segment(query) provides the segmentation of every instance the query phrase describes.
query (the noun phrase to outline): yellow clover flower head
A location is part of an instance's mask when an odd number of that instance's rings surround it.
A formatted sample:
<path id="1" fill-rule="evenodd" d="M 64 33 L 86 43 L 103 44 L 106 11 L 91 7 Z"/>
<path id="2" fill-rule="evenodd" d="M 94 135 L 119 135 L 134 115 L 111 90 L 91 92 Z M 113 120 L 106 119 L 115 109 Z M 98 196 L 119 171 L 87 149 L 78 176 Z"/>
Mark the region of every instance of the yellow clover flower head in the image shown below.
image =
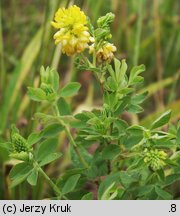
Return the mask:
<path id="1" fill-rule="evenodd" d="M 110 63 L 111 61 L 114 57 L 114 53 L 117 49 L 116 48 L 113 44 L 109 43 L 105 43 L 97 52 L 96 54 L 97 60 L 100 63 L 105 61 L 106 62 Z"/>
<path id="2" fill-rule="evenodd" d="M 79 10 L 81 9 L 75 5 L 71 6 L 67 9 L 63 8 L 59 8 L 55 15 L 54 19 L 51 23 L 54 28 L 58 29 L 54 36 L 55 41 L 55 45 L 61 43 L 62 47 L 62 52 L 68 54 L 66 55 L 70 56 L 77 53 L 81 53 L 84 49 L 88 47 L 88 44 L 90 36 L 87 25 L 87 21 L 86 16 L 83 11 Z"/>

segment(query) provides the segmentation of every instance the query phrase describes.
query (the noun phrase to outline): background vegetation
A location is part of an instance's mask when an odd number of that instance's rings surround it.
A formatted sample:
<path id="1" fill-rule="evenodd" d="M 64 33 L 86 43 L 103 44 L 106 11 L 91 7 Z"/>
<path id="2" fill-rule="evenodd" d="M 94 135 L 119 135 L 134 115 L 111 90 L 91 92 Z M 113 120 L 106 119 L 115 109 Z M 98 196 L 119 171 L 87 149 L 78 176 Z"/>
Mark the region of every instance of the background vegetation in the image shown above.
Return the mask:
<path id="1" fill-rule="evenodd" d="M 162 111 L 172 109 L 172 123 L 176 122 L 180 116 L 180 88 L 179 84 L 180 66 L 179 55 L 180 57 L 180 33 L 179 29 L 180 17 L 178 12 L 180 11 L 180 4 L 178 0 L 139 0 L 135 1 L 131 0 L 80 0 L 76 1 L 56 0 L 0 0 L 0 110 L 0 141 L 6 139 L 9 135 L 9 130 L 11 123 L 16 123 L 22 134 L 26 137 L 32 129 L 40 130 L 39 125 L 33 121 L 33 113 L 40 108 L 37 103 L 32 102 L 26 95 L 27 86 L 37 86 L 39 82 L 39 70 L 41 65 L 50 66 L 57 69 L 61 78 L 61 82 L 65 84 L 69 81 L 79 81 L 82 85 L 79 95 L 71 102 L 73 107 L 74 112 L 97 107 L 102 103 L 101 98 L 101 92 L 94 78 L 89 71 L 79 72 L 72 66 L 74 59 L 61 54 L 60 46 L 55 46 L 52 38 L 54 31 L 50 24 L 56 10 L 61 6 L 67 6 L 73 4 L 80 6 L 92 20 L 95 23 L 98 17 L 108 12 L 112 11 L 116 16 L 115 21 L 112 27 L 113 42 L 116 46 L 118 50 L 116 57 L 120 59 L 126 58 L 129 67 L 139 64 L 146 64 L 146 71 L 143 75 L 145 79 L 145 84 L 140 91 L 149 90 L 149 98 L 144 104 L 145 111 L 142 114 L 130 116 L 125 114 L 124 117 L 131 123 L 141 122 L 142 125 L 146 126 L 156 118 Z M 8 189 L 9 182 L 8 173 L 14 161 L 9 161 L 7 153 L 2 149 L 0 149 L 0 199 L 13 199 L 34 198 L 38 199 L 44 196 L 45 190 L 38 192 L 39 185 L 33 189 L 32 197 L 29 197 L 28 190 L 24 193 L 21 187 L 29 187 L 25 184 L 13 190 Z M 51 177 L 56 176 L 56 171 L 59 170 L 63 171 L 69 164 L 68 156 L 61 161 L 45 168 Z M 63 149 L 67 142 L 62 133 L 59 139 L 59 148 Z"/>

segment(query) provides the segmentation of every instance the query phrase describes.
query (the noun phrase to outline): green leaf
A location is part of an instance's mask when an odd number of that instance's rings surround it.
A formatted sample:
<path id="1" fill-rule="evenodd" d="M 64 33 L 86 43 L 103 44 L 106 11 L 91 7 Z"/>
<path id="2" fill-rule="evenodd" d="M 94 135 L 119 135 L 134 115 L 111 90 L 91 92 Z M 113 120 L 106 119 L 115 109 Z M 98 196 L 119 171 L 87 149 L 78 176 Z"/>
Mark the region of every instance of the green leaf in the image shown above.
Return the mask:
<path id="1" fill-rule="evenodd" d="M 128 125 L 126 121 L 120 119 L 116 119 L 114 122 L 114 127 L 118 129 L 119 133 L 120 134 L 124 134 L 125 130 L 128 128 Z"/>
<path id="2" fill-rule="evenodd" d="M 117 84 L 112 77 L 108 77 L 106 83 L 105 81 L 105 86 L 108 91 L 112 91 L 112 92 L 117 90 L 118 87 Z"/>
<path id="3" fill-rule="evenodd" d="M 64 122 L 72 127 L 74 127 L 74 125 L 75 125 L 80 122 L 72 115 L 64 115 L 62 116 L 57 117 L 61 120 L 63 121 L 61 122 Z"/>
<path id="4" fill-rule="evenodd" d="M 115 66 L 116 79 L 118 80 L 120 73 L 121 61 L 117 60 L 119 59 L 114 58 L 114 68 Z M 123 63 L 125 60 L 122 60 Z"/>
<path id="5" fill-rule="evenodd" d="M 52 123 L 54 124 L 50 124 L 44 128 L 41 132 L 41 137 L 46 138 L 54 137 L 58 135 L 62 130 L 63 132 L 64 127 L 61 125 L 57 123 Z"/>
<path id="6" fill-rule="evenodd" d="M 130 134 L 127 138 L 127 136 L 123 139 L 123 143 L 126 147 L 126 148 L 130 150 L 132 148 L 136 145 L 140 144 L 141 142 L 142 144 L 143 138 L 143 133 L 141 131 L 135 130 L 139 133 L 135 134 Z"/>
<path id="7" fill-rule="evenodd" d="M 12 144 L 9 142 L 0 142 L 0 148 L 3 148 L 7 150 L 8 151 L 10 151 L 12 148 Z"/>
<path id="8" fill-rule="evenodd" d="M 38 174 L 38 173 L 37 169 L 34 168 L 31 173 L 28 177 L 27 180 L 30 185 L 35 186 L 37 184 Z"/>
<path id="9" fill-rule="evenodd" d="M 120 147 L 117 145 L 112 144 L 104 148 L 102 152 L 102 156 L 104 159 L 111 160 L 115 159 L 120 153 Z"/>
<path id="10" fill-rule="evenodd" d="M 54 90 L 57 91 L 59 88 L 59 75 L 57 71 L 53 69 L 51 69 L 50 72 L 50 82 L 52 85 Z"/>
<path id="11" fill-rule="evenodd" d="M 42 137 L 41 137 L 40 133 L 33 133 L 29 135 L 27 140 L 29 145 L 31 146 L 38 142 L 39 142 Z"/>
<path id="12" fill-rule="evenodd" d="M 137 169 L 142 168 L 140 167 L 144 165 L 144 159 L 142 158 L 138 158 L 134 160 L 133 163 L 134 164 L 132 164 L 128 167 L 128 171 L 132 171 L 134 169 L 139 168 Z"/>
<path id="13" fill-rule="evenodd" d="M 160 169 L 156 171 L 157 174 L 161 182 L 162 180 L 162 183 L 165 179 L 165 174 L 163 169 Z"/>
<path id="14" fill-rule="evenodd" d="M 61 116 L 64 115 L 71 115 L 71 108 L 64 98 L 59 98 L 58 103 L 57 102 L 59 112 Z"/>
<path id="15" fill-rule="evenodd" d="M 102 138 L 103 137 L 99 134 L 100 135 L 87 135 L 83 136 L 86 137 L 84 139 L 89 141 L 93 141 L 94 139 L 94 141 L 98 140 Z"/>
<path id="16" fill-rule="evenodd" d="M 65 87 L 61 89 L 60 94 L 61 97 L 69 97 L 74 95 L 77 94 L 77 93 L 79 90 L 81 86 L 80 83 L 76 82 L 72 82 L 68 83 Z"/>
<path id="17" fill-rule="evenodd" d="M 130 97 L 128 96 L 126 96 L 122 98 L 121 102 L 118 103 L 118 108 L 117 106 L 114 114 L 117 116 L 119 115 L 124 111 L 125 111 L 128 106 L 128 105 L 130 102 Z"/>
<path id="18" fill-rule="evenodd" d="M 107 68 L 111 76 L 115 83 L 116 80 L 115 73 L 111 65 L 109 65 L 108 63 Z"/>
<path id="19" fill-rule="evenodd" d="M 129 127 L 128 126 L 127 131 L 132 135 L 139 136 L 137 135 L 144 133 L 142 132 L 146 131 L 146 128 L 142 127 L 144 126 L 137 125 L 133 125 Z"/>
<path id="20" fill-rule="evenodd" d="M 62 194 L 66 194 L 74 190 L 78 182 L 78 181 L 81 176 L 80 174 L 76 174 L 76 175 L 71 176 L 66 182 L 63 188 L 62 189 Z"/>
<path id="21" fill-rule="evenodd" d="M 77 174 L 81 174 L 88 169 L 84 168 L 73 168 L 75 169 L 66 170 L 66 172 L 57 179 L 56 184 L 61 188 L 65 185 L 66 181 L 72 176 Z"/>
<path id="22" fill-rule="evenodd" d="M 137 181 L 139 181 L 139 173 L 134 173 L 122 171 L 121 173 L 120 171 L 120 180 L 122 184 L 125 188 L 129 188 L 131 184 Z"/>
<path id="23" fill-rule="evenodd" d="M 48 115 L 43 113 L 38 112 L 36 113 L 35 114 L 35 118 L 45 124 L 56 123 L 58 122 L 57 116 Z"/>
<path id="24" fill-rule="evenodd" d="M 177 130 L 176 138 L 176 142 L 179 147 L 180 145 L 180 125 Z"/>
<path id="25" fill-rule="evenodd" d="M 28 87 L 28 91 L 27 94 L 32 100 L 36 101 L 40 102 L 38 101 L 46 100 L 46 96 L 45 92 L 41 89 L 40 88 L 36 88 Z"/>
<path id="26" fill-rule="evenodd" d="M 41 161 L 50 154 L 55 152 L 58 141 L 57 143 L 57 139 L 48 139 L 46 140 L 40 144 L 39 149 L 37 151 L 37 156 L 36 156 L 38 161 Z"/>
<path id="27" fill-rule="evenodd" d="M 137 94 L 133 96 L 132 95 L 131 103 L 135 105 L 141 104 L 146 98 L 148 94 L 148 92 L 145 92 L 141 94 Z"/>
<path id="28" fill-rule="evenodd" d="M 134 89 L 132 88 L 124 87 L 120 89 L 119 88 L 118 93 L 123 95 L 127 95 L 134 92 Z"/>
<path id="29" fill-rule="evenodd" d="M 93 200 L 93 194 L 94 193 L 90 192 L 86 194 L 80 199 L 83 200 Z"/>
<path id="30" fill-rule="evenodd" d="M 118 68 L 119 67 L 119 63 L 117 61 L 119 60 L 115 60 L 115 68 L 117 80 L 118 83 L 122 83 L 124 79 L 127 69 L 127 65 L 125 60 L 122 60 L 121 65 L 121 66 L 122 67 Z"/>
<path id="31" fill-rule="evenodd" d="M 118 98 L 117 98 L 115 93 L 111 93 L 111 94 L 107 92 L 105 92 L 103 100 L 105 101 L 103 102 L 109 106 L 109 108 L 113 109 L 114 107 L 118 102 Z"/>
<path id="32" fill-rule="evenodd" d="M 7 149 L 2 147 L 1 149 L 1 142 L 0 144 L 0 164 L 2 164 L 7 160 L 9 159 L 9 150 L 7 150 Z"/>
<path id="33" fill-rule="evenodd" d="M 100 199 L 103 200 L 111 200 L 115 198 L 117 196 L 118 192 L 116 186 L 115 188 L 116 183 L 114 182 L 105 190 Z"/>
<path id="34" fill-rule="evenodd" d="M 56 160 L 62 156 L 62 153 L 52 153 L 43 158 L 39 164 L 41 166 L 47 165 L 48 164 L 54 161 L 55 160 Z"/>
<path id="35" fill-rule="evenodd" d="M 93 26 L 89 17 L 87 17 L 87 26 L 91 35 L 94 35 L 94 26 Z"/>
<path id="36" fill-rule="evenodd" d="M 138 105 L 130 104 L 128 108 L 128 112 L 133 113 L 139 113 L 143 111 L 143 108 L 142 107 Z"/>
<path id="37" fill-rule="evenodd" d="M 44 83 L 49 85 L 53 87 L 51 88 L 53 88 L 56 93 L 59 87 L 59 75 L 56 70 L 52 69 L 49 67 L 45 68 L 42 66 L 40 70 L 41 78 L 41 83 Z"/>
<path id="38" fill-rule="evenodd" d="M 94 31 L 95 37 L 98 41 L 99 40 L 101 39 L 109 36 L 110 32 L 109 28 L 98 28 Z"/>
<path id="39" fill-rule="evenodd" d="M 101 199 L 103 195 L 110 186 L 115 183 L 120 183 L 120 177 L 119 173 L 115 173 L 117 174 L 114 174 L 107 176 L 107 178 L 103 181 L 101 183 L 98 190 L 98 197 L 99 201 Z"/>
<path id="40" fill-rule="evenodd" d="M 86 111 L 83 111 L 83 112 L 76 114 L 75 117 L 76 118 L 80 120 L 81 120 L 81 121 L 86 123 L 89 119 L 96 117 L 96 115 L 94 113 Z"/>
<path id="41" fill-rule="evenodd" d="M 175 173 L 166 177 L 165 180 L 164 185 L 162 186 L 167 186 L 172 184 L 177 181 L 180 180 L 180 171 L 179 173 Z"/>
<path id="42" fill-rule="evenodd" d="M 12 180 L 11 187 L 14 187 L 26 180 L 29 175 L 31 172 L 32 168 L 28 163 L 24 162 L 22 163 L 20 163 L 14 166 L 10 172 L 10 177 Z"/>
<path id="43" fill-rule="evenodd" d="M 137 76 L 145 70 L 145 66 L 143 65 L 139 65 L 141 66 L 137 66 L 133 67 L 131 71 L 130 70 L 129 85 L 133 85 L 138 83 L 142 81 L 143 79 L 143 78 L 139 76 Z"/>
<path id="44" fill-rule="evenodd" d="M 154 185 L 147 185 L 145 186 L 140 186 L 138 189 L 138 195 L 136 196 L 141 197 L 147 195 L 147 194 L 151 193 L 154 188 Z"/>
<path id="45" fill-rule="evenodd" d="M 160 127 L 168 123 L 170 119 L 171 113 L 171 111 L 169 110 L 164 113 L 157 119 L 152 123 L 151 128 L 151 129 L 155 129 Z"/>
<path id="46" fill-rule="evenodd" d="M 179 106 L 180 108 L 180 100 L 175 100 L 177 101 L 168 104 L 165 108 L 165 110 L 172 110 L 171 117 L 170 121 L 173 122 L 178 121 L 176 120 L 180 118 Z M 140 121 L 140 124 L 147 127 L 157 118 L 161 115 L 162 111 L 163 110 L 159 109 L 145 117 Z"/>
<path id="47" fill-rule="evenodd" d="M 156 185 L 155 190 L 156 192 L 159 197 L 164 200 L 169 200 L 173 199 L 173 196 L 171 194 L 157 186 Z"/>

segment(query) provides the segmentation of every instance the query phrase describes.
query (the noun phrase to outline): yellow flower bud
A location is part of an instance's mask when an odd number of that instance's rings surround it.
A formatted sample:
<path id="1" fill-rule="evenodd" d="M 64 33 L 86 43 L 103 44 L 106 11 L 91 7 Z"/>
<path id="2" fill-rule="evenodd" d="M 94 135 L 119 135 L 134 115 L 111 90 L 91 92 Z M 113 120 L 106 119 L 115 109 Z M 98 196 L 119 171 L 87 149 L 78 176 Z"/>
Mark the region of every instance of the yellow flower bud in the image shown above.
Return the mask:
<path id="1" fill-rule="evenodd" d="M 114 54 L 113 53 L 117 50 L 115 46 L 114 45 L 110 43 L 107 43 L 101 47 L 97 52 L 96 54 L 97 60 L 100 63 L 104 61 L 108 62 L 109 64 L 114 57 Z"/>

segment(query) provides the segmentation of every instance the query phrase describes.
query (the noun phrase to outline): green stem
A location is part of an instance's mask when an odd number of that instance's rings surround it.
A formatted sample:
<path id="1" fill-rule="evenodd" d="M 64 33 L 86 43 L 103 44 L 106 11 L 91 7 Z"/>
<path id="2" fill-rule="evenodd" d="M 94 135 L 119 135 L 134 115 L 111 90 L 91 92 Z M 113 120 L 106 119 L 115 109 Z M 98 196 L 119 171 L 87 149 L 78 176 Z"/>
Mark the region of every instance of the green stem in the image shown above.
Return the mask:
<path id="1" fill-rule="evenodd" d="M 64 196 L 63 196 L 61 192 L 57 186 L 49 177 L 43 170 L 35 160 L 34 163 L 34 167 L 38 169 L 38 170 L 41 174 L 46 180 L 52 188 L 60 200 L 61 198 L 62 196 L 64 199 L 68 199 Z"/>
<path id="2" fill-rule="evenodd" d="M 107 162 L 108 170 L 109 175 L 112 171 L 112 160 L 108 160 Z M 113 132 L 113 121 L 110 125 L 109 134 L 111 136 Z M 109 112 L 108 116 L 111 116 L 111 112 Z M 106 143 L 109 145 L 111 145 L 111 142 Z"/>
<path id="3" fill-rule="evenodd" d="M 93 56 L 93 66 L 96 67 L 96 53 L 94 49 Z"/>
<path id="4" fill-rule="evenodd" d="M 97 72 L 94 72 L 95 77 L 99 83 L 101 88 L 102 94 L 104 91 L 104 85 L 102 81 L 101 82 L 101 78 Z M 96 67 L 96 53 L 94 50 L 93 55 L 93 62 L 92 63 L 93 67 Z"/>
<path id="5" fill-rule="evenodd" d="M 74 140 L 72 136 L 69 128 L 64 122 L 64 121 L 59 118 L 58 119 L 59 123 L 64 127 L 66 134 L 70 142 L 73 146 L 76 153 L 79 159 L 84 166 L 84 167 L 88 169 L 89 167 L 88 163 L 87 163 L 81 154 L 77 145 Z M 54 109 L 55 107 L 56 115 L 59 117 L 60 116 L 58 106 L 57 108 L 57 104 L 55 104 Z"/>

